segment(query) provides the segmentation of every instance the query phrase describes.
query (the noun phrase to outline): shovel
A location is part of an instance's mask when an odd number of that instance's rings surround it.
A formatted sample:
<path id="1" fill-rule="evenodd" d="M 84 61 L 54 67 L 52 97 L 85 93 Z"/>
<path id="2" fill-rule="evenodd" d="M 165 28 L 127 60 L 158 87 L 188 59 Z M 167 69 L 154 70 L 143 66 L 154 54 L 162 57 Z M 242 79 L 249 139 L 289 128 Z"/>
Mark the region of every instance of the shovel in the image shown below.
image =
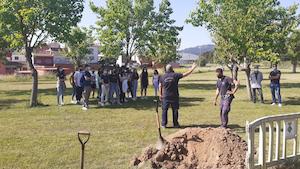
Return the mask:
<path id="1" fill-rule="evenodd" d="M 162 137 L 160 123 L 158 111 L 159 104 L 159 100 L 154 100 L 154 101 L 156 105 L 156 117 L 158 132 L 158 139 L 157 143 L 156 148 L 159 150 L 163 149 L 166 143 L 166 140 Z"/>
<path id="2" fill-rule="evenodd" d="M 81 144 L 81 160 L 80 165 L 81 163 L 81 169 L 84 169 L 84 154 L 85 146 L 88 141 L 90 137 L 90 133 L 87 131 L 79 131 L 78 134 L 78 139 Z"/>

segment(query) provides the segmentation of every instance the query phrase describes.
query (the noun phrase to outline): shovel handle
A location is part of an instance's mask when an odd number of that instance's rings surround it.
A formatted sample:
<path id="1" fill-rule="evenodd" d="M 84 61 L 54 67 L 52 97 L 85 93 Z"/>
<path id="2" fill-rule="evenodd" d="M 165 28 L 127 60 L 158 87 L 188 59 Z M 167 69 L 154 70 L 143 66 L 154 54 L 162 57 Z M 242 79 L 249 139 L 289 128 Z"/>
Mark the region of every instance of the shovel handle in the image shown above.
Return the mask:
<path id="1" fill-rule="evenodd" d="M 156 105 L 156 118 L 157 126 L 159 130 L 159 134 L 161 135 L 160 128 L 160 122 L 158 110 L 159 106 L 159 101 L 158 100 L 154 100 L 154 101 Z"/>
<path id="2" fill-rule="evenodd" d="M 86 131 L 78 131 L 78 139 L 81 144 L 84 145 L 87 143 L 90 137 L 90 132 Z M 86 140 L 82 140 L 81 136 L 87 136 L 87 139 Z"/>

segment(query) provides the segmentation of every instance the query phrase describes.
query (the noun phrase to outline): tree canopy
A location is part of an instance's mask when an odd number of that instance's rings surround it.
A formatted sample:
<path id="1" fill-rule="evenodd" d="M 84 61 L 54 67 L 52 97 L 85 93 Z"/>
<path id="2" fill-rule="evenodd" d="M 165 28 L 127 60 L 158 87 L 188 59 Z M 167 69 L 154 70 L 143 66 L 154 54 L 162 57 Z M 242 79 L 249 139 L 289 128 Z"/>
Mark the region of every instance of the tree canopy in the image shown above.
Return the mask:
<path id="1" fill-rule="evenodd" d="M 120 55 L 125 57 L 126 61 L 130 60 L 132 56 L 136 54 L 139 50 L 147 41 L 147 35 L 152 25 L 152 13 L 154 8 L 153 5 L 153 0 L 143 1 L 145 0 L 137 0 L 133 1 L 129 0 L 106 0 L 106 7 L 97 7 L 91 2 L 91 7 L 94 12 L 98 15 L 99 19 L 97 22 L 97 29 L 99 34 L 99 38 L 101 42 L 101 46 L 100 50 L 105 57 L 112 57 L 116 58 L 120 56 Z"/>
<path id="2" fill-rule="evenodd" d="M 288 51 L 287 52 L 288 57 L 291 59 L 293 66 L 293 72 L 295 73 L 298 62 L 300 58 L 300 29 L 296 29 L 298 30 L 294 30 L 288 39 L 287 46 Z"/>
<path id="3" fill-rule="evenodd" d="M 92 2 L 91 6 L 94 12 L 98 14 L 99 19 L 97 23 L 97 28 L 99 35 L 99 39 L 101 43 L 100 51 L 104 54 L 105 57 L 110 57 L 117 58 L 120 56 L 125 56 L 125 62 L 130 60 L 132 56 L 137 55 L 164 63 L 176 60 L 178 58 L 177 51 L 180 44 L 180 40 L 177 37 L 182 29 L 182 27 L 174 26 L 175 20 L 171 19 L 170 16 L 173 12 L 170 2 L 167 0 L 163 0 L 160 5 L 158 12 L 155 11 L 153 0 L 144 1 L 146 0 L 106 0 L 106 7 L 96 7 Z"/>
<path id="4" fill-rule="evenodd" d="M 33 49 L 39 46 L 46 38 L 50 37 L 54 39 L 61 40 L 65 38 L 69 33 L 71 27 L 76 26 L 81 19 L 84 5 L 84 0 L 0 0 L 0 28 L 2 29 L 0 37 L 3 37 L 8 43 L 10 48 L 24 48 L 26 52 L 25 56 L 28 64 L 32 72 L 33 83 L 30 106 L 37 106 L 38 74 L 32 62 L 32 53 Z"/>
<path id="5" fill-rule="evenodd" d="M 90 54 L 90 50 L 89 48 L 94 42 L 94 40 L 92 36 L 92 31 L 86 28 L 84 28 L 74 27 L 69 35 L 64 41 L 66 46 L 65 47 L 66 50 L 64 52 L 67 57 L 70 58 L 74 65 L 79 66 L 85 61 L 87 61 L 88 58 L 86 58 L 87 54 Z"/>
<path id="6" fill-rule="evenodd" d="M 229 60 L 228 57 L 233 58 L 239 62 L 243 62 L 245 57 L 249 63 L 262 60 L 268 60 L 275 63 L 279 61 L 279 55 L 284 53 L 285 49 L 285 43 L 288 35 L 294 27 L 295 28 L 299 23 L 299 17 L 296 15 L 297 5 L 294 5 L 288 8 L 281 7 L 278 0 L 228 0 L 224 1 L 204 0 L 200 0 L 197 9 L 192 12 L 188 21 L 195 26 L 205 26 L 212 34 L 217 46 L 217 54 L 218 54 L 225 59 Z"/>
<path id="7" fill-rule="evenodd" d="M 148 47 L 148 55 L 152 56 L 153 59 L 157 62 L 165 64 L 169 63 L 169 62 L 178 60 L 180 57 L 177 50 L 180 46 L 181 40 L 177 37 L 179 36 L 179 32 L 183 30 L 183 27 L 176 26 L 174 25 L 176 21 L 170 17 L 173 13 L 173 11 L 171 7 L 171 4 L 169 0 L 162 0 L 162 1 L 159 6 L 159 10 L 157 14 L 155 15 L 154 20 L 155 20 L 154 25 L 154 31 L 150 32 L 150 44 Z"/>

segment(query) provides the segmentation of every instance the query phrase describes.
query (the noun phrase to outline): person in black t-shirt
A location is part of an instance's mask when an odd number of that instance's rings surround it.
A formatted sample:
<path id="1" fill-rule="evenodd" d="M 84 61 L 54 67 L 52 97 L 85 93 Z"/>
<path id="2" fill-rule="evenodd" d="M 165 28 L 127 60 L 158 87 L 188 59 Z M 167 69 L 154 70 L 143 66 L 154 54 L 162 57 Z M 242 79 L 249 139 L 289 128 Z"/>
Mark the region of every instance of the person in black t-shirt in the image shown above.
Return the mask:
<path id="1" fill-rule="evenodd" d="M 273 67 L 273 69 L 270 73 L 269 77 L 270 81 L 270 85 L 272 97 L 272 105 L 276 105 L 277 102 L 278 104 L 279 105 L 277 106 L 282 107 L 282 103 L 280 89 L 280 85 L 281 71 L 277 69 L 277 65 L 275 64 Z"/>
<path id="2" fill-rule="evenodd" d="M 146 67 L 143 68 L 140 78 L 141 76 L 141 96 L 142 100 L 144 98 L 146 98 L 147 94 L 147 90 L 149 82 L 148 79 L 148 72 Z"/>
<path id="3" fill-rule="evenodd" d="M 133 69 L 133 73 L 131 75 L 131 79 L 132 87 L 131 85 L 132 89 L 132 96 L 133 100 L 136 100 L 137 96 L 137 92 L 138 84 L 139 76 L 136 69 Z"/>
<path id="4" fill-rule="evenodd" d="M 64 93 L 66 89 L 66 83 L 65 85 L 66 76 L 63 68 L 59 67 L 57 69 L 57 75 L 56 73 L 57 81 L 57 102 L 58 106 L 60 106 L 64 105 Z"/>
<path id="5" fill-rule="evenodd" d="M 193 72 L 196 67 L 196 64 L 193 64 L 192 68 L 187 72 L 183 74 L 177 73 L 174 72 L 173 68 L 170 64 L 166 66 L 166 73 L 162 76 L 160 80 L 161 90 L 161 95 L 160 97 L 162 101 L 162 127 L 165 129 L 168 121 L 168 110 L 169 106 L 171 106 L 173 114 L 173 124 L 175 128 L 179 128 L 180 126 L 178 122 L 178 116 L 179 102 L 179 98 L 178 83 L 180 79 L 185 77 L 189 75 Z"/>
<path id="6" fill-rule="evenodd" d="M 110 101 L 112 104 L 116 103 L 120 105 L 121 105 L 120 100 L 120 94 L 119 79 L 119 75 L 117 70 L 113 70 L 110 75 L 109 77 L 110 85 Z M 114 93 L 116 97 L 114 100 Z"/>
<path id="7" fill-rule="evenodd" d="M 239 83 L 238 81 L 226 76 L 224 76 L 223 71 L 223 69 L 219 68 L 216 71 L 218 79 L 216 86 L 216 95 L 214 103 L 215 106 L 217 106 L 217 100 L 220 94 L 221 98 L 220 105 L 220 111 L 221 127 L 227 128 L 228 120 L 228 113 L 229 113 L 231 109 L 231 105 L 233 98 L 234 100 L 234 95 L 238 89 L 239 85 Z M 235 86 L 235 88 L 233 90 L 232 87 L 233 83 Z"/>
<path id="8" fill-rule="evenodd" d="M 101 91 L 102 89 L 101 96 L 101 101 L 100 105 L 103 106 L 106 104 L 108 104 L 109 98 L 110 82 L 109 78 L 108 71 L 106 68 L 103 72 L 103 74 L 101 74 Z"/>
<path id="9" fill-rule="evenodd" d="M 84 74 L 82 78 L 83 78 L 83 106 L 82 110 L 87 110 L 89 106 L 89 100 L 92 89 L 92 76 L 90 72 L 90 68 L 89 65 L 85 65 L 85 70 Z"/>

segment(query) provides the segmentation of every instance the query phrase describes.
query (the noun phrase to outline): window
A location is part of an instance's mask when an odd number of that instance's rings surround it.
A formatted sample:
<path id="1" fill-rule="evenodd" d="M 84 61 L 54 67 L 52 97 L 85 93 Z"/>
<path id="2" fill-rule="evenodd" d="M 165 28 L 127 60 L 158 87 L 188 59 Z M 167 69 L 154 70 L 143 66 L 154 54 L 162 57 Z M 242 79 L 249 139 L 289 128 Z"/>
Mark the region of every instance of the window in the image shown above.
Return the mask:
<path id="1" fill-rule="evenodd" d="M 19 60 L 19 57 L 17 56 L 16 55 L 14 59 L 16 60 Z"/>

